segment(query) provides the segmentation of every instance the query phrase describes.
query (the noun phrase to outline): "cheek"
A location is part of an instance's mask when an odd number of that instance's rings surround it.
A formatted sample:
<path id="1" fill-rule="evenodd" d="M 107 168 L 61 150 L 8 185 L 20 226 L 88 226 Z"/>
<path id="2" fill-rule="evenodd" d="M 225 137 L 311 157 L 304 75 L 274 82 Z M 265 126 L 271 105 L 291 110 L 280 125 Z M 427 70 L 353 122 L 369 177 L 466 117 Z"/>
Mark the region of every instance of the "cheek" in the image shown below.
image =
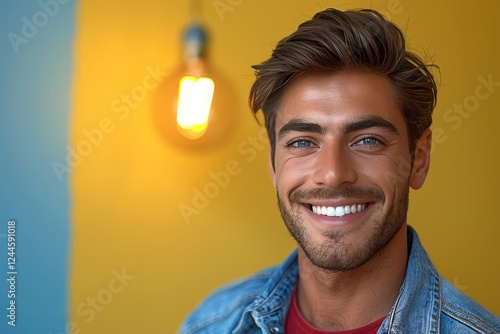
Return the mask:
<path id="1" fill-rule="evenodd" d="M 411 170 L 410 162 L 401 155 L 397 157 L 382 155 L 357 163 L 358 169 L 357 169 L 359 180 L 364 180 L 381 188 L 387 195 L 393 192 L 395 188 L 408 184 L 409 177 Z"/>
<path id="2" fill-rule="evenodd" d="M 308 182 L 310 176 L 315 167 L 315 159 L 310 157 L 289 157 L 283 158 L 277 155 L 276 160 L 276 165 L 275 182 L 276 186 L 281 193 L 288 193 Z"/>

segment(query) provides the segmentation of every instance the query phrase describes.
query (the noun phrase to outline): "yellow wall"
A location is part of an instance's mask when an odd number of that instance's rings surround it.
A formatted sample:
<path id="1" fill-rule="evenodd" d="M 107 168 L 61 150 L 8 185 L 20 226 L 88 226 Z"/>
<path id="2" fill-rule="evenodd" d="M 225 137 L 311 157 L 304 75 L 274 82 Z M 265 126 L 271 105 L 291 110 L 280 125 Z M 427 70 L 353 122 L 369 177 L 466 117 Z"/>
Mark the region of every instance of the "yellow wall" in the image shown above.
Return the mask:
<path id="1" fill-rule="evenodd" d="M 154 111 L 162 97 L 162 87 L 151 73 L 172 71 L 180 59 L 179 35 L 188 18 L 187 1 L 81 1 L 77 9 L 71 136 L 73 147 L 80 148 L 81 158 L 73 160 L 72 177 L 73 248 L 71 256 L 70 297 L 72 328 L 87 333 L 173 333 L 184 316 L 209 292 L 221 284 L 281 261 L 294 246 L 280 219 L 268 171 L 267 150 L 259 138 L 262 132 L 253 119 L 246 102 L 253 75 L 250 66 L 268 57 L 275 43 L 318 10 L 333 6 L 343 9 L 370 6 L 382 10 L 400 25 L 405 25 L 413 47 L 418 50 L 427 49 L 441 67 L 442 81 L 433 127 L 438 133 L 429 179 L 423 189 L 413 193 L 409 221 L 418 231 L 440 272 L 471 296 L 498 314 L 500 310 L 498 279 L 500 275 L 498 238 L 500 226 L 495 212 L 500 184 L 499 140 L 497 127 L 500 122 L 500 85 L 478 88 L 485 79 L 500 82 L 498 37 L 500 33 L 500 4 L 495 0 L 471 1 L 391 0 L 384 1 L 236 0 L 204 1 L 204 17 L 212 33 L 211 62 L 226 76 L 238 118 L 233 132 L 217 146 L 203 149 L 188 149 L 162 136 L 155 124 Z M 193 206 L 196 192 L 213 182 L 212 175 L 228 168 L 234 173 L 207 203 L 197 203 L 201 209 L 186 220 L 178 209 L 183 205 Z M 133 93 L 141 97 L 124 108 L 123 95 Z M 454 104 L 464 104 L 472 111 L 461 115 L 453 111 Z M 219 14 L 214 6 L 225 2 L 232 9 Z M 129 276 L 117 279 L 123 271 Z"/>

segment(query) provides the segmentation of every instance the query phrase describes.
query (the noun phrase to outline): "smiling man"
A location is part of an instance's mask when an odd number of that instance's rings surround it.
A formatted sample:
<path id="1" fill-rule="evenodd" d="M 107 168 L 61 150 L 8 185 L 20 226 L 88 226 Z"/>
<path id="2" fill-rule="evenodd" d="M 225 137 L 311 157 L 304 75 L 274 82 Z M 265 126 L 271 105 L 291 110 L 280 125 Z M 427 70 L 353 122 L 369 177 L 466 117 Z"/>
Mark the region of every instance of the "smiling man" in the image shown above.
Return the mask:
<path id="1" fill-rule="evenodd" d="M 500 319 L 464 295 L 439 275 L 422 247 L 415 231 L 406 224 L 410 190 L 423 186 L 430 164 L 432 112 L 436 102 L 436 85 L 428 65 L 406 49 L 403 35 L 399 29 L 372 10 L 342 11 L 327 9 L 299 26 L 298 30 L 278 43 L 270 59 L 255 67 L 257 79 L 250 92 L 250 103 L 254 112 L 263 111 L 271 147 L 271 160 L 280 211 L 287 228 L 298 243 L 297 249 L 280 265 L 219 290 L 207 299 L 184 323 L 181 333 L 419 333 L 500 333 Z"/>

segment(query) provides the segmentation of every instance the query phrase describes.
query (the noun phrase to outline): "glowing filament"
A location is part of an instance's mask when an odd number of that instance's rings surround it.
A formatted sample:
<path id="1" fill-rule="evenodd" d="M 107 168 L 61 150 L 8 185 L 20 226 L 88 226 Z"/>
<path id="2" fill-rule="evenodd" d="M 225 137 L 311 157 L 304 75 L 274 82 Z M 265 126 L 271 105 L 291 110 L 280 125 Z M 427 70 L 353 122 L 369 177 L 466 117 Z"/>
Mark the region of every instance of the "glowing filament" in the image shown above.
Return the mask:
<path id="1" fill-rule="evenodd" d="M 214 82 L 211 78 L 205 77 L 184 76 L 179 83 L 179 91 L 177 111 L 177 122 L 181 130 L 187 130 L 182 133 L 193 139 L 199 138 L 206 131 L 211 107 L 214 90 Z"/>

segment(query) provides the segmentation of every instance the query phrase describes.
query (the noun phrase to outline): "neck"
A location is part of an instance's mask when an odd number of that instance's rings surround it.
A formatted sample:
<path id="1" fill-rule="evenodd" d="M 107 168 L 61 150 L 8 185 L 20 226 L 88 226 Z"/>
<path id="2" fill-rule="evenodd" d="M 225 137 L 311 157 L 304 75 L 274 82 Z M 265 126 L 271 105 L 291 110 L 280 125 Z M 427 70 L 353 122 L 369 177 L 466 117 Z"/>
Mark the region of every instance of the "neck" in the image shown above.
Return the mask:
<path id="1" fill-rule="evenodd" d="M 306 320 L 316 328 L 324 330 L 348 330 L 362 327 L 387 315 L 396 300 L 405 276 L 408 255 L 407 244 L 407 230 L 405 224 L 387 246 L 366 263 L 357 269 L 346 272 L 331 272 L 315 267 L 308 259 L 300 247 L 298 252 L 299 270 L 299 279 L 297 289 L 297 300 L 300 311 Z"/>

